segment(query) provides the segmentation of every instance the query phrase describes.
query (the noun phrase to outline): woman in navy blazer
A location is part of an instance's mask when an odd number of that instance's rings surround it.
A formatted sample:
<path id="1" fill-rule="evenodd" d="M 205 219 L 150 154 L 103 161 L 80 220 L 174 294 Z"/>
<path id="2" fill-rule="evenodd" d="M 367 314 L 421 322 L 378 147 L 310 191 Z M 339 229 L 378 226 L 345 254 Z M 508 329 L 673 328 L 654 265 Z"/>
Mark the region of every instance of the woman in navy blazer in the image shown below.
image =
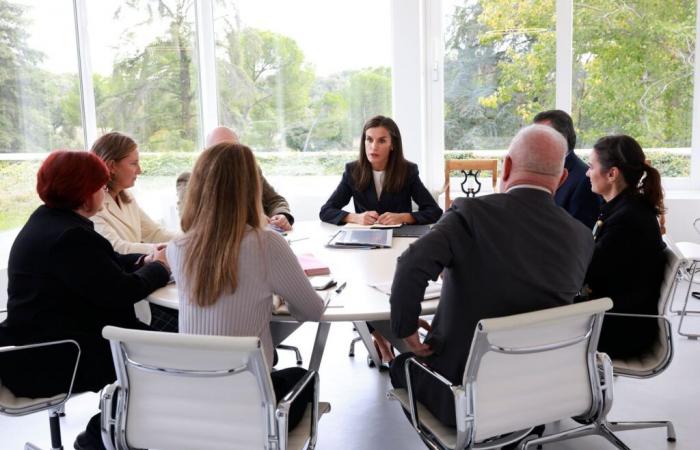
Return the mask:
<path id="1" fill-rule="evenodd" d="M 363 129 L 358 160 L 347 164 L 340 183 L 332 195 L 320 210 L 320 217 L 322 221 L 338 225 L 353 223 L 365 225 L 381 224 L 385 225 L 400 224 L 433 224 L 442 216 L 442 211 L 420 180 L 417 166 L 404 158 L 400 132 L 395 122 L 390 117 L 376 116 L 366 122 Z M 380 354 L 383 362 L 390 362 L 394 357 L 390 342 L 368 324 L 374 338 L 375 346 Z M 341 209 L 350 202 L 352 197 L 356 213 L 350 213 Z M 418 205 L 419 211 L 412 211 L 412 200 Z"/>
<path id="2" fill-rule="evenodd" d="M 338 225 L 346 223 L 355 223 L 369 225 L 376 224 L 434 224 L 442 214 L 442 210 L 420 180 L 417 166 L 404 158 L 400 133 L 397 124 L 390 118 L 377 115 L 366 122 L 363 129 L 358 160 L 347 164 L 340 183 L 326 203 L 321 207 L 320 216 L 322 221 Z M 356 213 L 350 213 L 341 209 L 350 202 L 352 197 Z M 418 205 L 418 211 L 412 211 L 412 200 Z"/>

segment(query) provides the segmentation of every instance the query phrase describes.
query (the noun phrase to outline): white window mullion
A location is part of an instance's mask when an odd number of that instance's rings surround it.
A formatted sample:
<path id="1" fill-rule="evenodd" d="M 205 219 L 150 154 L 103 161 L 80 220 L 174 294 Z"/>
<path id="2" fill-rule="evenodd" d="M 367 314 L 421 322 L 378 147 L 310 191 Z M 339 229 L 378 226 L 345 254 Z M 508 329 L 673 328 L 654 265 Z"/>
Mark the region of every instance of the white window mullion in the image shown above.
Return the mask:
<path id="1" fill-rule="evenodd" d="M 572 105 L 573 63 L 573 0 L 556 0 L 556 108 L 571 113 Z"/>
<path id="2" fill-rule="evenodd" d="M 425 73 L 425 82 L 426 96 L 425 107 L 426 144 L 423 149 L 424 167 L 424 180 L 431 190 L 438 190 L 444 183 L 444 149 L 445 145 L 444 118 L 444 40 L 442 34 L 442 25 L 443 15 L 442 2 L 425 0 L 424 5 L 425 52 L 426 56 Z"/>
<path id="3" fill-rule="evenodd" d="M 90 56 L 89 38 L 87 28 L 87 19 L 86 0 L 73 0 L 74 9 L 76 42 L 81 96 L 81 112 L 85 145 L 86 149 L 90 148 L 97 137 L 96 110 L 94 89 L 92 79 L 92 70 Z"/>
<path id="4" fill-rule="evenodd" d="M 691 141 L 691 158 L 690 183 L 692 189 L 700 189 L 700 58 L 697 57 L 697 49 L 700 42 L 700 0 L 696 4 L 696 27 L 695 42 L 696 56 L 694 59 L 694 75 L 693 98 L 692 128 Z"/>
<path id="5" fill-rule="evenodd" d="M 196 0 L 195 4 L 197 37 L 196 41 L 198 60 L 198 71 L 199 77 L 201 125 L 202 129 L 201 136 L 203 140 L 207 133 L 219 124 L 218 117 L 218 104 L 215 51 L 215 40 L 213 14 L 213 0 Z M 203 142 L 200 142 L 199 148 L 203 148 Z"/>

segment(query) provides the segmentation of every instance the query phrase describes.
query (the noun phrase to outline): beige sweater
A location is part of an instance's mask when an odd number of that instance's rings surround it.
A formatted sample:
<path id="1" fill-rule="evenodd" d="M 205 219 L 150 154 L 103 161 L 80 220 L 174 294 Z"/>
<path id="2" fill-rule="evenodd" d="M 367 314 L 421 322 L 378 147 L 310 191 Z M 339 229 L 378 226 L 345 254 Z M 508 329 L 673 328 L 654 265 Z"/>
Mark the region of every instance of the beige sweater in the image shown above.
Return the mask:
<path id="1" fill-rule="evenodd" d="M 165 229 L 152 220 L 138 205 L 133 197 L 129 194 L 131 202 L 118 205 L 111 195 L 105 195 L 103 209 L 90 219 L 95 223 L 95 230 L 107 239 L 112 245 L 115 251 L 122 254 L 137 253 L 150 253 L 158 243 L 164 243 L 173 239 L 178 234 Z"/>
<path id="2" fill-rule="evenodd" d="M 180 333 L 237 336 L 259 336 L 263 344 L 263 350 L 270 367 L 272 367 L 273 347 L 269 324 L 273 308 L 273 294 L 278 294 L 284 299 L 291 314 L 299 321 L 318 321 L 324 310 L 324 303 L 310 284 L 293 252 L 284 238 L 274 231 L 266 230 L 253 231 L 251 228 L 245 235 L 241 244 L 238 262 L 238 287 L 234 293 L 222 295 L 215 304 L 205 307 L 198 306 L 188 296 L 188 282 L 182 271 L 183 259 L 182 252 L 185 236 L 167 247 L 167 259 L 178 287 L 179 305 L 179 329 Z"/>

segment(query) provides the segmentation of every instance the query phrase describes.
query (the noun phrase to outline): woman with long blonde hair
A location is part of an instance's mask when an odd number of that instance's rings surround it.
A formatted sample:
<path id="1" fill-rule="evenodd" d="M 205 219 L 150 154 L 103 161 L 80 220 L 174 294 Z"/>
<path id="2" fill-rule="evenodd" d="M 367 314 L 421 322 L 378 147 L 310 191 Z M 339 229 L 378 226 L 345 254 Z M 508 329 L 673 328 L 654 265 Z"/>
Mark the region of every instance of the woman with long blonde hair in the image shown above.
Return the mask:
<path id="1" fill-rule="evenodd" d="M 299 321 L 319 321 L 323 311 L 323 302 L 313 289 L 289 246 L 282 236 L 275 232 L 264 228 L 259 171 L 252 151 L 247 146 L 231 143 L 221 143 L 205 150 L 196 163 L 190 179 L 184 203 L 181 223 L 184 235 L 167 248 L 167 258 L 178 286 L 180 310 L 179 329 L 181 333 L 238 336 L 260 336 L 268 364 L 272 367 L 273 347 L 269 324 L 273 307 L 273 293 L 283 297 L 292 315 Z M 273 372 L 271 376 L 277 398 L 281 399 L 305 373 L 302 368 L 290 368 Z M 312 390 L 302 400 L 293 404 L 290 413 L 290 426 L 294 426 L 301 419 L 306 403 L 312 399 Z"/>

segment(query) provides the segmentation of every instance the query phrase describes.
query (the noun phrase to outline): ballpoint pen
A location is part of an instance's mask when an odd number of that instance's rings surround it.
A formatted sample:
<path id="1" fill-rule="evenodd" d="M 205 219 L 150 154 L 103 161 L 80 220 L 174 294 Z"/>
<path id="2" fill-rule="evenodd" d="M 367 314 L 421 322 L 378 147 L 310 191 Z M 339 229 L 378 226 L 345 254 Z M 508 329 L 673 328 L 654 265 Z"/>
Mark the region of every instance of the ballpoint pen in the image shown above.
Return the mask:
<path id="1" fill-rule="evenodd" d="M 347 284 L 347 282 L 344 282 L 335 290 L 336 294 L 340 294 L 343 291 Z"/>

